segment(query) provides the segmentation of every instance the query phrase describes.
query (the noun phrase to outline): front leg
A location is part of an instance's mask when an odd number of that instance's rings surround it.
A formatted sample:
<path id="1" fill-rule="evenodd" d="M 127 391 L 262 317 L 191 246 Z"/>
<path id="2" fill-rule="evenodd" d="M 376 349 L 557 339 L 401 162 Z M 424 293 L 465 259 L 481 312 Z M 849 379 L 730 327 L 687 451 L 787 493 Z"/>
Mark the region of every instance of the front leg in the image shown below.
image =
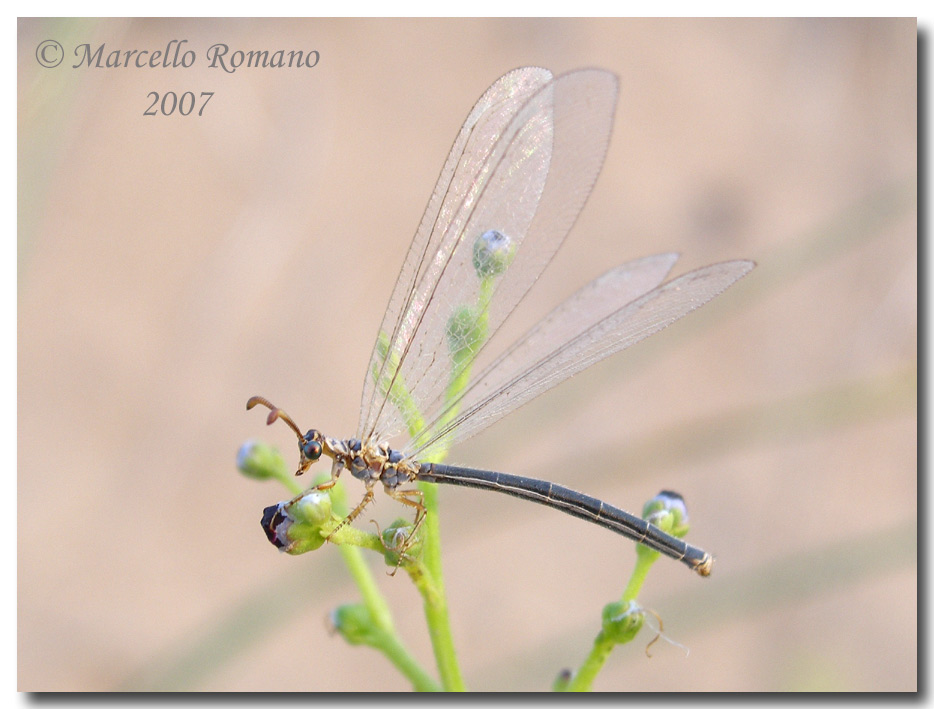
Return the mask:
<path id="1" fill-rule="evenodd" d="M 321 490 L 327 490 L 333 487 L 338 482 L 339 476 L 345 465 L 338 459 L 335 459 L 332 463 L 331 475 L 330 479 L 317 485 L 314 489 Z"/>
<path id="2" fill-rule="evenodd" d="M 326 491 L 332 488 L 338 481 L 339 475 L 344 465 L 337 460 L 335 460 L 332 465 L 331 475 L 330 479 L 311 487 L 292 498 L 285 506 L 287 507 L 296 503 L 312 491 Z"/>
<path id="3" fill-rule="evenodd" d="M 352 523 L 369 503 L 373 501 L 374 497 L 372 486 L 367 488 L 363 499 L 337 526 L 326 538 L 328 541 L 341 529 L 346 525 Z M 331 481 L 332 486 L 336 481 Z"/>

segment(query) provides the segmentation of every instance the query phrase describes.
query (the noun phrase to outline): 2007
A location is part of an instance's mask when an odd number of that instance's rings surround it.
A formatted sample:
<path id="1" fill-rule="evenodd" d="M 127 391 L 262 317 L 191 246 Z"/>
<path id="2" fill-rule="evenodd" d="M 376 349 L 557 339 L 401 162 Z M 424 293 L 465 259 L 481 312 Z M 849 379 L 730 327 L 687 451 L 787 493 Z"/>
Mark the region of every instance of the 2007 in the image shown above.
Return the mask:
<path id="1" fill-rule="evenodd" d="M 180 115 L 187 116 L 194 111 L 197 100 L 193 92 L 182 93 L 180 97 L 173 91 L 162 93 L 161 100 L 159 92 L 151 92 L 147 95 L 153 98 L 152 104 L 144 111 L 143 116 L 153 116 L 160 115 L 168 116 L 174 114 L 177 110 Z M 215 92 L 201 92 L 200 97 L 203 101 L 197 111 L 197 115 L 201 116 L 208 102 L 213 96 Z"/>

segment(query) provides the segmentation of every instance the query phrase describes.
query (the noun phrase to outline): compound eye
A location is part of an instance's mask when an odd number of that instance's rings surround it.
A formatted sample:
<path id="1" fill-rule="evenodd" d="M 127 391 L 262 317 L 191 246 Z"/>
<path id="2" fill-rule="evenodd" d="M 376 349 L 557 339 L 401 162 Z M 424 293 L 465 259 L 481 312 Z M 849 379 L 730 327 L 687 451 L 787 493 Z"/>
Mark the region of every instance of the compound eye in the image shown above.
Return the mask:
<path id="1" fill-rule="evenodd" d="M 310 461 L 315 461 L 319 459 L 322 454 L 322 446 L 320 442 L 312 440 L 307 440 L 302 442 L 301 450 L 304 457 Z"/>

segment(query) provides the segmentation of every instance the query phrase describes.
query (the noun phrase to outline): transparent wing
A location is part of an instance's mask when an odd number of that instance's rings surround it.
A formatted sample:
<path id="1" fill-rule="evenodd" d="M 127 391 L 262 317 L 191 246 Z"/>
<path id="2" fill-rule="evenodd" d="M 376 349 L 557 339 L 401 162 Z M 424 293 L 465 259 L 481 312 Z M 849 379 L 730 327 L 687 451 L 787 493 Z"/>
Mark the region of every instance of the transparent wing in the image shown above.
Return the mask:
<path id="1" fill-rule="evenodd" d="M 618 266 L 581 289 L 553 310 L 473 379 L 470 384 L 456 399 L 449 401 L 436 419 L 429 424 L 409 443 L 409 448 L 420 453 L 445 445 L 451 445 L 461 438 L 459 431 L 452 436 L 452 427 L 464 423 L 465 417 L 454 418 L 448 415 L 448 411 L 458 411 L 466 402 L 468 411 L 473 410 L 469 402 L 484 402 L 518 375 L 531 369 L 547 355 L 573 340 L 592 326 L 619 309 L 662 283 L 677 260 L 677 254 L 663 254 L 640 259 Z"/>
<path id="2" fill-rule="evenodd" d="M 382 378 L 391 359 L 385 356 L 387 349 L 397 357 L 408 349 L 415 334 L 414 326 L 424 315 L 424 303 L 417 298 L 432 289 L 429 279 L 439 279 L 437 260 L 445 260 L 445 251 L 451 252 L 451 241 L 448 229 L 465 196 L 477 185 L 482 185 L 481 174 L 499 137 L 522 106 L 541 86 L 552 80 L 552 74 L 546 68 L 525 67 L 509 72 L 494 83 L 479 99 L 467 117 L 451 149 L 402 266 L 383 318 L 364 381 L 357 436 L 362 439 L 373 433 L 384 403 L 384 394 L 376 384 Z"/>
<path id="3" fill-rule="evenodd" d="M 365 380 L 358 437 L 381 440 L 438 418 L 447 388 L 459 369 L 465 372 L 550 261 L 576 219 L 600 171 L 608 142 L 616 103 L 616 78 L 600 70 L 581 70 L 551 80 L 544 69 L 519 69 L 503 77 L 484 94 L 459 134 L 403 266 L 378 336 Z M 491 229 L 507 236 L 513 252 L 508 268 L 494 279 L 480 279 L 474 263 L 474 248 L 480 236 Z M 474 341 L 466 339 L 448 345 L 449 324 L 466 313 L 472 326 L 483 325 L 485 336 Z"/>
<path id="4" fill-rule="evenodd" d="M 469 438 L 542 393 L 593 364 L 650 336 L 717 296 L 754 267 L 754 262 L 742 260 L 719 263 L 690 272 L 662 285 L 657 285 L 666 275 L 676 259 L 676 255 L 666 254 L 625 264 L 610 271 L 583 288 L 558 307 L 480 374 L 456 403 L 461 412 L 442 426 L 426 427 L 427 434 L 418 437 L 406 451 L 409 456 L 430 458 L 432 453 Z"/>

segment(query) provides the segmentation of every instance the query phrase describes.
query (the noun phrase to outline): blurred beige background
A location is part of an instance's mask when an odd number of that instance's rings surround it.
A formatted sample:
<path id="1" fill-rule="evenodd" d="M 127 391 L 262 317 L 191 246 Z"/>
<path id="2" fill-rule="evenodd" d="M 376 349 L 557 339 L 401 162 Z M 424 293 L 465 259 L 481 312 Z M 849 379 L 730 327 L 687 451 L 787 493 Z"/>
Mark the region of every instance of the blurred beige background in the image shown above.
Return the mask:
<path id="1" fill-rule="evenodd" d="M 348 437 L 356 426 L 362 377 L 386 299 L 451 142 L 473 102 L 501 73 L 534 63 L 558 72 L 589 65 L 610 68 L 622 81 L 614 134 L 602 176 L 567 243 L 517 317 L 527 323 L 611 264 L 662 251 L 681 251 L 677 273 L 726 258 L 753 257 L 760 267 L 716 302 L 649 341 L 582 374 L 456 450 L 449 460 L 553 479 L 635 511 L 663 486 L 683 492 L 692 512 L 691 540 L 718 556 L 714 575 L 703 581 L 672 561 L 658 562 L 639 599 L 661 615 L 667 635 L 691 650 L 658 643 L 646 659 L 647 632 L 615 652 L 594 688 L 601 690 L 912 690 L 917 687 L 916 228 L 916 26 L 914 21 L 420 20 L 21 20 L 19 24 L 18 581 L 18 685 L 20 690 L 405 690 L 409 687 L 382 656 L 328 634 L 324 620 L 331 608 L 359 598 L 333 546 L 296 558 L 276 553 L 258 527 L 262 508 L 288 496 L 281 488 L 244 479 L 234 467 L 236 448 L 251 436 L 274 442 L 293 460 L 294 438 L 243 407 L 248 396 L 261 393 L 287 409 L 301 425 Z M 560 668 L 579 666 L 598 628 L 600 609 L 621 594 L 634 558 L 632 544 L 595 526 L 512 498 L 469 490 L 443 489 L 444 564 L 454 632 L 466 680 L 473 690 L 546 690 Z M 44 39 L 118 49 L 160 49 L 171 39 L 186 39 L 199 58 L 192 69 L 43 69 L 34 56 Z M 321 62 L 312 70 L 208 70 L 202 53 L 217 41 L 238 49 L 317 49 Z M 435 673 L 418 595 L 403 574 L 390 579 L 374 557 L 374 570 L 406 644 Z M 149 91 L 215 91 L 202 117 L 144 117 Z M 381 493 L 371 516 L 385 522 L 401 511 Z"/>

